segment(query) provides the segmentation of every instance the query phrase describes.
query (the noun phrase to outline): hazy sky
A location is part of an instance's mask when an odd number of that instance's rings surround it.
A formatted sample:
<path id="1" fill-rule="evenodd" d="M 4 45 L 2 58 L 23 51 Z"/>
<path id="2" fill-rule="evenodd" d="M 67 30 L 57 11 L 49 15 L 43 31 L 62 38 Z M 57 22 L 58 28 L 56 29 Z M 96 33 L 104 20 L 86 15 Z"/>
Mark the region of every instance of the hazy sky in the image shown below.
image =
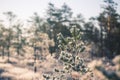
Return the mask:
<path id="1" fill-rule="evenodd" d="M 33 12 L 38 12 L 41 17 L 45 16 L 45 12 L 48 6 L 48 3 L 51 2 L 55 4 L 55 6 L 59 7 L 64 3 L 66 3 L 70 8 L 71 6 L 71 8 L 75 15 L 76 14 L 82 13 L 85 18 L 89 18 L 89 17 L 98 15 L 100 11 L 101 11 L 100 6 L 103 2 L 102 1 L 104 0 L 0 0 L 0 14 L 1 16 L 2 15 L 2 13 L 7 11 L 11 11 L 13 12 L 21 18 L 24 19 L 28 19 L 31 15 L 32 17 Z M 120 14 L 120 4 L 119 6 L 120 0 L 113 0 L 118 3 L 118 11 Z M 2 17 L 0 16 L 0 18 Z"/>

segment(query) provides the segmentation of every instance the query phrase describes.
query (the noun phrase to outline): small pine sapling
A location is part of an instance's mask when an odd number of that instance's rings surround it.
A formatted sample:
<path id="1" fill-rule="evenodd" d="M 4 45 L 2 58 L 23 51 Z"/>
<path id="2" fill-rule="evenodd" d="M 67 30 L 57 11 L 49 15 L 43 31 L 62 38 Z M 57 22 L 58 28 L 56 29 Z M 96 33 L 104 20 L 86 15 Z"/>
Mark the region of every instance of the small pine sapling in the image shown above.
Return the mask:
<path id="1" fill-rule="evenodd" d="M 81 36 L 82 34 L 79 29 L 75 26 L 73 26 L 73 28 L 72 26 L 70 30 L 71 34 L 71 37 L 64 37 L 60 32 L 57 36 L 58 44 L 59 44 L 58 46 L 60 50 L 60 54 L 59 59 L 63 63 L 64 67 L 62 70 L 58 69 L 55 69 L 55 72 L 60 75 L 56 76 L 52 75 L 49 75 L 49 79 L 48 79 L 48 75 L 46 76 L 44 75 L 43 77 L 47 80 L 63 80 L 67 80 L 67 76 L 66 78 L 67 75 L 71 76 L 72 79 L 79 79 L 79 77 L 74 78 L 72 75 L 72 72 L 76 72 L 80 75 L 82 75 L 88 72 L 90 72 L 90 70 L 86 65 L 84 59 L 79 57 L 79 53 L 83 52 L 85 49 L 85 44 L 82 40 Z"/>

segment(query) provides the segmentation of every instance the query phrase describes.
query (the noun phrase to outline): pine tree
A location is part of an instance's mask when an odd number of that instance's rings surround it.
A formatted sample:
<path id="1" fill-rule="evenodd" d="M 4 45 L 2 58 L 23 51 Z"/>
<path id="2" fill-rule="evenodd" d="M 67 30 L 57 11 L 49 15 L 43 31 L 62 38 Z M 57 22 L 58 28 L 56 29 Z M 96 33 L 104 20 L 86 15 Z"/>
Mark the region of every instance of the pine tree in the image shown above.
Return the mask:
<path id="1" fill-rule="evenodd" d="M 110 57 L 116 55 L 114 54 L 119 54 L 120 40 L 119 42 L 120 36 L 119 37 L 120 29 L 120 24 L 119 19 L 120 21 L 120 16 L 117 12 L 116 5 L 117 7 L 117 3 L 116 3 L 112 0 L 104 0 L 105 5 L 103 7 L 103 12 L 101 13 L 100 14 L 98 18 L 99 24 L 100 22 L 101 34 L 101 46 L 106 46 L 104 47 L 106 47 L 108 51 L 111 51 L 108 53 L 111 53 L 111 55 L 108 54 L 110 56 Z M 103 55 L 108 55 L 103 53 L 105 53 L 105 52 L 102 52 Z M 102 49 L 101 47 L 102 51 L 105 51 L 103 50 L 104 48 L 102 47 Z"/>
<path id="2" fill-rule="evenodd" d="M 65 37 L 60 33 L 56 36 L 58 36 L 57 38 L 59 46 L 58 44 L 58 46 L 60 50 L 60 53 L 59 60 L 63 62 L 63 64 L 64 68 L 62 69 L 57 69 L 53 70 L 56 71 L 54 72 L 60 75 L 43 75 L 43 77 L 47 80 L 52 80 L 50 79 L 55 80 L 55 79 L 60 80 L 67 80 L 66 74 L 67 75 L 68 75 L 72 76 L 72 72 L 78 72 L 79 75 L 84 74 L 90 71 L 90 70 L 85 64 L 84 59 L 79 57 L 79 54 L 85 50 L 85 43 L 82 41 L 81 36 L 82 34 L 79 29 L 75 26 L 74 26 L 70 28 L 70 31 L 72 36 L 70 37 Z M 72 77 L 72 79 L 76 79 L 74 78 Z M 77 79 L 79 79 L 78 77 Z"/>
<path id="3" fill-rule="evenodd" d="M 13 26 L 13 22 L 16 16 L 14 13 L 9 11 L 10 12 L 6 12 L 3 14 L 7 16 L 8 23 L 9 21 L 8 27 L 8 31 L 7 44 L 8 56 L 8 60 L 9 62 L 10 52 L 11 41 L 13 37 L 12 33 L 13 34 L 12 26 L 13 28 L 12 24 Z"/>

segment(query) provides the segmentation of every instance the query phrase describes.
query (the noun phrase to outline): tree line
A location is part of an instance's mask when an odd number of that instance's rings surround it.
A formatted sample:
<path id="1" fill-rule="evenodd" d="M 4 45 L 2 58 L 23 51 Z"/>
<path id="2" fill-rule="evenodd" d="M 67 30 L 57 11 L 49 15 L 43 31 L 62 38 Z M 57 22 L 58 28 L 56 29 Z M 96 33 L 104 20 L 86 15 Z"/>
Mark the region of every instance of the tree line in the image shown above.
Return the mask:
<path id="1" fill-rule="evenodd" d="M 36 44 L 38 42 L 44 41 L 40 38 L 40 33 L 44 33 L 48 34 L 49 38 L 54 40 L 55 44 L 55 46 L 50 46 L 49 49 L 51 53 L 56 51 L 58 48 L 59 43 L 57 39 L 57 34 L 61 33 L 65 37 L 72 37 L 70 30 L 73 26 L 75 26 L 80 30 L 79 34 L 82 34 L 80 39 L 89 44 L 93 43 L 100 49 L 96 52 L 97 56 L 103 56 L 114 57 L 114 56 L 119 54 L 120 50 L 120 14 L 118 13 L 117 12 L 117 3 L 116 3 L 112 0 L 104 0 L 104 4 L 105 3 L 102 7 L 103 10 L 100 14 L 99 12 L 99 16 L 94 16 L 90 18 L 88 22 L 85 21 L 83 16 L 80 14 L 73 16 L 73 13 L 71 9 L 67 4 L 63 4 L 60 8 L 58 8 L 52 3 L 50 3 L 48 4 L 48 8 L 46 12 L 46 16 L 45 18 L 41 18 L 38 14 L 39 13 L 35 13 L 26 21 L 31 25 L 27 26 L 25 27 L 27 27 L 25 31 L 24 25 L 20 20 L 15 17 L 17 17 L 14 13 L 9 11 L 4 13 L 3 13 L 6 17 L 7 23 L 8 21 L 8 26 L 4 25 L 2 21 L 0 23 L 0 47 L 2 54 L 3 58 L 4 56 L 5 51 L 7 51 L 8 60 L 9 60 L 10 52 L 10 48 L 13 47 L 16 49 L 18 55 L 20 55 L 23 51 L 24 53 L 24 46 L 30 46 L 34 48 L 35 51 L 37 47 Z M 97 22 L 98 25 L 96 26 L 95 22 Z M 29 34 L 30 38 L 27 37 Z"/>

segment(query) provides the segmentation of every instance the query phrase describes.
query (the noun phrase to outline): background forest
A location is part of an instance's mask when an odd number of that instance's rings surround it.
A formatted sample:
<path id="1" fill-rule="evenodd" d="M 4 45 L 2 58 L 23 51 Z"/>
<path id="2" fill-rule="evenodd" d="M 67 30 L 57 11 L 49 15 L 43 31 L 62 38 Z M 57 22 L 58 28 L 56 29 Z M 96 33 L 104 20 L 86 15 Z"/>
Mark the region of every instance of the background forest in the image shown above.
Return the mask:
<path id="1" fill-rule="evenodd" d="M 4 22 L 4 20 L 0 19 L 0 75 L 0 80 L 15 80 L 13 79 L 22 80 L 120 80 L 120 15 L 117 11 L 117 7 L 118 3 L 117 3 L 112 0 L 104 0 L 103 3 L 104 3 L 101 8 L 102 9 L 101 14 L 100 12 L 98 16 L 93 16 L 87 21 L 85 21 L 84 17 L 80 14 L 73 16 L 73 13 L 70 7 L 66 4 L 63 4 L 60 8 L 56 7 L 53 3 L 49 3 L 48 5 L 48 9 L 46 10 L 46 14 L 45 18 L 41 18 L 36 11 L 33 15 L 26 21 L 28 25 L 24 24 L 12 11 L 5 12 L 2 14 L 6 17 L 7 25 Z M 31 74 L 22 75 L 25 71 L 21 72 L 20 73 L 19 70 L 20 68 L 20 71 L 24 68 L 28 70 L 26 72 L 31 73 Z M 10 71 L 9 66 L 11 66 L 16 69 L 15 71 L 19 71 L 12 74 L 14 75 L 11 74 L 15 72 Z M 21 76 L 22 77 L 16 77 L 15 74 L 21 75 Z M 6 75 L 5 72 L 9 72 Z M 34 73 L 31 72 L 36 72 Z"/>

